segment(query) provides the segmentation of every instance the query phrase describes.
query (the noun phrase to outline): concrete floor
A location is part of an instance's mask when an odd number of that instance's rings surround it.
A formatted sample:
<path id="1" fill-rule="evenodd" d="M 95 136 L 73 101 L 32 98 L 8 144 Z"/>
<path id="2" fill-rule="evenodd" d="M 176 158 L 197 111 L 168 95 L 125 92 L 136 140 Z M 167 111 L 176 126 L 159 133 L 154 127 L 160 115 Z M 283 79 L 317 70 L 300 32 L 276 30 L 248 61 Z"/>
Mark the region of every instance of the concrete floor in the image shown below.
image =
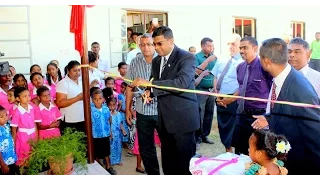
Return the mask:
<path id="1" fill-rule="evenodd" d="M 216 143 L 214 144 L 208 144 L 202 143 L 200 148 L 201 149 L 197 151 L 197 153 L 208 157 L 212 157 L 216 156 L 225 152 L 225 148 L 224 147 L 221 143 L 218 130 L 217 123 L 216 119 L 214 119 L 211 133 L 209 137 Z M 114 166 L 113 168 L 117 171 L 118 175 L 141 175 L 143 174 L 135 172 L 136 166 L 136 157 L 127 157 L 125 154 L 127 153 L 126 149 L 123 149 L 122 154 L 122 160 L 123 166 Z M 160 166 L 161 168 L 161 154 L 160 149 L 161 148 L 157 147 L 157 153 Z"/>

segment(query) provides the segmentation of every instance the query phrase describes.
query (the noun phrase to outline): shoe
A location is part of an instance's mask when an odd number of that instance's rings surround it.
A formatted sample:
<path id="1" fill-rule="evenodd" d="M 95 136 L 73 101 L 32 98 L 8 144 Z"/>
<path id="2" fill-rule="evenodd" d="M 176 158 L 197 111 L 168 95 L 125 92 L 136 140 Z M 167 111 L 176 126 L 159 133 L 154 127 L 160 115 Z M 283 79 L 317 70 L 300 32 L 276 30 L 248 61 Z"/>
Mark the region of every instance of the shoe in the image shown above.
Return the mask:
<path id="1" fill-rule="evenodd" d="M 138 172 L 144 174 L 145 174 L 145 171 L 141 170 L 137 168 L 136 167 L 136 172 Z"/>
<path id="2" fill-rule="evenodd" d="M 199 150 L 200 148 L 200 143 L 196 143 L 196 150 Z"/>
<path id="3" fill-rule="evenodd" d="M 117 175 L 117 172 L 112 168 L 108 168 L 110 169 L 105 169 L 112 175 Z"/>
<path id="4" fill-rule="evenodd" d="M 207 138 L 202 139 L 202 142 L 210 144 L 214 144 L 215 143 L 211 140 Z"/>

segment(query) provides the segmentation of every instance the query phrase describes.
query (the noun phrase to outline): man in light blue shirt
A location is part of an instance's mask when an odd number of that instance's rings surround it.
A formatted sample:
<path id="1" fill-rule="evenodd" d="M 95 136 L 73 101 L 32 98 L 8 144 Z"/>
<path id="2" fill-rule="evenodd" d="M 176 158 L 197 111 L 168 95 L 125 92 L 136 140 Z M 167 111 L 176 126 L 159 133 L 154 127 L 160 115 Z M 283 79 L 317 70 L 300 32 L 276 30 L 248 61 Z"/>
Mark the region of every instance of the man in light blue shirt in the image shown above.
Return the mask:
<path id="1" fill-rule="evenodd" d="M 214 77 L 214 88 L 216 93 L 227 94 L 232 95 L 237 92 L 239 87 L 237 79 L 237 74 L 236 70 L 238 65 L 244 61 L 240 54 L 240 43 L 241 37 L 237 34 L 233 34 L 228 42 L 229 49 L 230 55 L 230 59 L 225 61 L 221 60 L 218 60 L 215 65 L 211 72 Z M 237 101 L 235 101 L 231 98 L 225 98 L 217 97 L 216 101 L 217 103 L 217 117 L 220 136 L 221 141 L 225 147 L 227 152 L 232 152 L 232 143 L 233 133 L 235 126 L 237 108 L 238 106 Z"/>

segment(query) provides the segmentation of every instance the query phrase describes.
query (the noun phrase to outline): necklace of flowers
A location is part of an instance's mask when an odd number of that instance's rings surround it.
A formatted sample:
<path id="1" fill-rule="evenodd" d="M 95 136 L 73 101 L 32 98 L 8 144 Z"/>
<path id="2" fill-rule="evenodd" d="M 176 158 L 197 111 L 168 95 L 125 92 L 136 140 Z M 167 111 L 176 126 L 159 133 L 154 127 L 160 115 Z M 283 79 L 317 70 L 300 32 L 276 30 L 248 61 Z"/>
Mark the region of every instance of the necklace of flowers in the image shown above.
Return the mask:
<path id="1" fill-rule="evenodd" d="M 263 175 L 267 175 L 267 168 L 263 166 L 260 165 L 260 164 L 253 162 L 255 163 L 250 163 L 246 164 L 246 168 L 245 175 L 257 175 L 255 174 Z M 285 166 L 284 165 L 283 161 L 279 160 L 278 161 L 276 157 L 274 160 L 273 158 L 273 163 L 274 163 L 279 166 L 281 167 Z"/>

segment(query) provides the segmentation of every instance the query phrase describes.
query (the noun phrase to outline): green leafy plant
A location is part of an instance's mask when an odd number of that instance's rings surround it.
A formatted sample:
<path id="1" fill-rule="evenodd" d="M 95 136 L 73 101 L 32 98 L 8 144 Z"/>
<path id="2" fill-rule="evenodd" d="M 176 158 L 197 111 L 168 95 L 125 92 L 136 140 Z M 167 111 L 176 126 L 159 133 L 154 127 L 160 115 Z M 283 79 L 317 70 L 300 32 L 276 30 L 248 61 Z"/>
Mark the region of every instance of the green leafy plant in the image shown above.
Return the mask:
<path id="1" fill-rule="evenodd" d="M 44 167 L 46 167 L 50 161 L 52 163 L 59 164 L 59 172 L 55 172 L 58 174 L 64 174 L 65 168 L 67 164 L 67 157 L 71 156 L 76 164 L 79 165 L 79 169 L 87 169 L 85 135 L 83 132 L 74 131 L 74 130 L 70 128 L 66 128 L 62 136 L 54 138 L 48 139 L 41 139 L 37 141 L 30 141 L 31 145 L 31 152 L 28 158 L 20 169 L 23 174 L 28 174 L 35 175 L 43 172 Z"/>

